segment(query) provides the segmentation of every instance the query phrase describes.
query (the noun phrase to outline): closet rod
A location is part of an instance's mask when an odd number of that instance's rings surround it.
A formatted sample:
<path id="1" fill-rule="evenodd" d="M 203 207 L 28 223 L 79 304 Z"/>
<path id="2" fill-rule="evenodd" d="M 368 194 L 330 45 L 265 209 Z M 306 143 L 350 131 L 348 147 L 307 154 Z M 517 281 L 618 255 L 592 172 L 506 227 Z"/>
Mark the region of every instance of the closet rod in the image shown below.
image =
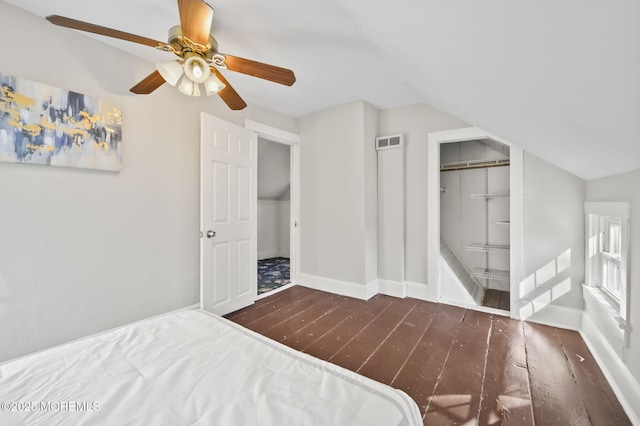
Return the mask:
<path id="1" fill-rule="evenodd" d="M 485 168 L 507 166 L 511 165 L 508 159 L 506 160 L 477 161 L 473 161 L 450 163 L 446 163 L 441 165 L 441 171 L 451 171 L 472 169 Z"/>

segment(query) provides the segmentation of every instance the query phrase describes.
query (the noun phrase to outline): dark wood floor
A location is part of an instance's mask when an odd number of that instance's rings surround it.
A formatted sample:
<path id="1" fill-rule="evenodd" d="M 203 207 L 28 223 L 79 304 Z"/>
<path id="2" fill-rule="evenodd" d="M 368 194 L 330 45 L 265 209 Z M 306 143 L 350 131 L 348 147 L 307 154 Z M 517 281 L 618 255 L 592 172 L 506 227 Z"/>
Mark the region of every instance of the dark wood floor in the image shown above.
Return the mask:
<path id="1" fill-rule="evenodd" d="M 295 286 L 227 316 L 230 320 L 287 345 L 405 391 L 415 400 L 424 416 L 424 423 L 431 425 L 473 424 L 490 425 L 627 425 L 631 424 L 582 339 L 576 332 L 514 320 L 501 316 L 408 298 L 400 299 L 378 294 L 367 302 L 314 290 L 299 286 Z"/>
<path id="2" fill-rule="evenodd" d="M 510 292 L 492 289 L 486 289 L 485 292 L 482 303 L 483 306 L 488 307 L 505 310 L 506 311 L 510 311 Z"/>

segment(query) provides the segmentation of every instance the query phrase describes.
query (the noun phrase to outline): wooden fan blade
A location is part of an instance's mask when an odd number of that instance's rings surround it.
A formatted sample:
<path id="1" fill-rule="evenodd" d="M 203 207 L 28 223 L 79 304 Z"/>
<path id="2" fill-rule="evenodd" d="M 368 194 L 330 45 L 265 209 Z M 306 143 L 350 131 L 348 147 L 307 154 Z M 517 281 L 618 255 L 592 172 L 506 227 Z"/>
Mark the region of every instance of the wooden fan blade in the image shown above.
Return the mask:
<path id="1" fill-rule="evenodd" d="M 229 55 L 224 55 L 227 69 L 249 75 L 281 84 L 291 86 L 296 80 L 295 74 L 291 70 L 251 60 Z"/>
<path id="2" fill-rule="evenodd" d="M 224 77 L 221 73 L 219 73 L 215 67 L 211 67 L 211 72 L 216 74 L 220 81 L 225 84 L 225 88 L 224 88 L 217 93 L 227 105 L 230 109 L 235 110 L 240 110 L 244 109 L 247 105 L 243 99 L 239 95 L 235 90 Z"/>
<path id="3" fill-rule="evenodd" d="M 178 0 L 181 27 L 182 35 L 194 42 L 206 46 L 209 40 L 213 15 L 213 8 L 202 0 Z"/>
<path id="4" fill-rule="evenodd" d="M 130 89 L 131 92 L 137 94 L 150 94 L 166 82 L 157 70 L 156 70 L 142 80 L 137 84 Z"/>
<path id="5" fill-rule="evenodd" d="M 52 15 L 45 17 L 48 21 L 56 25 L 69 28 L 106 36 L 132 42 L 153 47 L 162 47 L 166 45 L 165 43 L 159 41 L 113 29 L 69 18 L 56 15 Z"/>

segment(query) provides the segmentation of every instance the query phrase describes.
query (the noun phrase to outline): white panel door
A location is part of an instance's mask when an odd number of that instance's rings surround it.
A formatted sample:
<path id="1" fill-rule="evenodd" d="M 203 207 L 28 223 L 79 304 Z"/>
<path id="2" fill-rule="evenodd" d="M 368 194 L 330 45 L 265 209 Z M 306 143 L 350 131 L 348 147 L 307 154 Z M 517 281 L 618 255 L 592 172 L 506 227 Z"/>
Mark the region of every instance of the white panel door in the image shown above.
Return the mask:
<path id="1" fill-rule="evenodd" d="M 257 136 L 258 134 L 202 112 L 201 117 L 201 308 L 220 315 L 229 313 L 253 303 L 257 296 Z"/>

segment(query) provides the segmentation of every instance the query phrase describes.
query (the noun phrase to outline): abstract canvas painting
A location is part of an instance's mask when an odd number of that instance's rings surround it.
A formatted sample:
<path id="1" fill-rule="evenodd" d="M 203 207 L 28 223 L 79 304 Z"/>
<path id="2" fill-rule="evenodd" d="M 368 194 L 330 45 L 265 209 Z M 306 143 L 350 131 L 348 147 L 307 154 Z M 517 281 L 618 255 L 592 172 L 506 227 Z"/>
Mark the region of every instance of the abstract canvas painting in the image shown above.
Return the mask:
<path id="1" fill-rule="evenodd" d="M 122 117 L 120 109 L 102 100 L 89 96 L 0 73 L 0 161 L 114 171 L 120 171 L 122 167 Z"/>

